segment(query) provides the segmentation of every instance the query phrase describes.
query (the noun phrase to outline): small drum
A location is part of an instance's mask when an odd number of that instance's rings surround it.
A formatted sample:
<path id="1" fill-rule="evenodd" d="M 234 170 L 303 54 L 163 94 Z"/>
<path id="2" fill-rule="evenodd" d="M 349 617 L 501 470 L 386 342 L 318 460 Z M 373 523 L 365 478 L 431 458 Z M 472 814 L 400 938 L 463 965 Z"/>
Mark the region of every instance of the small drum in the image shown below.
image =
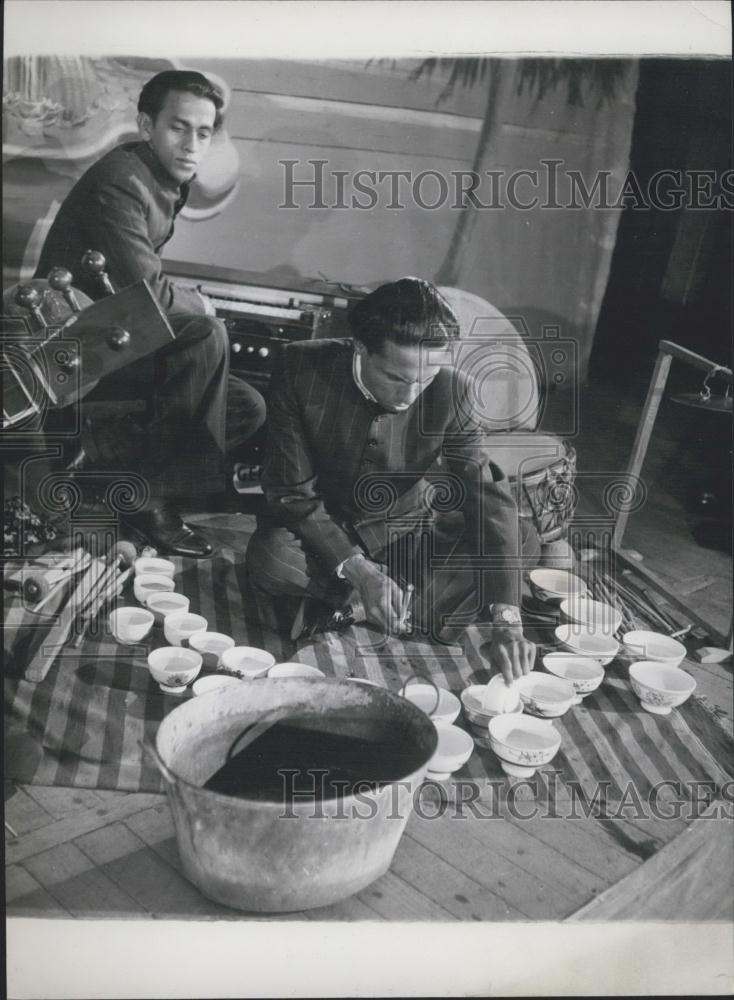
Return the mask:
<path id="1" fill-rule="evenodd" d="M 507 476 L 518 507 L 520 519 L 532 520 L 542 543 L 551 542 L 565 536 L 567 527 L 575 509 L 576 495 L 574 483 L 576 471 L 576 457 L 574 449 L 566 441 L 552 435 L 516 432 L 509 434 L 487 435 L 492 446 L 491 459 Z"/>

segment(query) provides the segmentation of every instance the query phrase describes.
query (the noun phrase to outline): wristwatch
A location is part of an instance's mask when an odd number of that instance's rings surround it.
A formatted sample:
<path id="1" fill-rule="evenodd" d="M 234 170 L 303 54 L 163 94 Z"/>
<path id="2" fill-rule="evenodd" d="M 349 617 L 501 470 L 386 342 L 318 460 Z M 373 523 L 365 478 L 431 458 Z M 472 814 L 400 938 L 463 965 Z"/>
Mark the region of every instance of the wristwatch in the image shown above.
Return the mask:
<path id="1" fill-rule="evenodd" d="M 505 604 L 494 604 L 490 606 L 490 611 L 492 618 L 494 624 L 522 625 L 522 620 L 520 612 L 518 608 L 514 606 Z"/>

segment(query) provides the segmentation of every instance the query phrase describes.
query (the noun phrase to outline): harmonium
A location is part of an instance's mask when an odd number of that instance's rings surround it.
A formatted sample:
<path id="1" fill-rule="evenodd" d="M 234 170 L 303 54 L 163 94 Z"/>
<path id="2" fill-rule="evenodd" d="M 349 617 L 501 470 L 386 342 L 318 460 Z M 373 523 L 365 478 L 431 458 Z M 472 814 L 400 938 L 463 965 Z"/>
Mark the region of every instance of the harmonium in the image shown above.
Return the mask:
<path id="1" fill-rule="evenodd" d="M 246 380 L 266 396 L 273 366 L 284 346 L 291 342 L 317 338 L 348 337 L 347 318 L 350 306 L 369 291 L 355 286 L 312 279 L 281 280 L 273 279 L 264 285 L 261 274 L 209 265 L 202 265 L 166 260 L 163 269 L 177 284 L 196 289 L 210 299 L 228 331 L 230 342 L 230 369 L 233 374 Z"/>

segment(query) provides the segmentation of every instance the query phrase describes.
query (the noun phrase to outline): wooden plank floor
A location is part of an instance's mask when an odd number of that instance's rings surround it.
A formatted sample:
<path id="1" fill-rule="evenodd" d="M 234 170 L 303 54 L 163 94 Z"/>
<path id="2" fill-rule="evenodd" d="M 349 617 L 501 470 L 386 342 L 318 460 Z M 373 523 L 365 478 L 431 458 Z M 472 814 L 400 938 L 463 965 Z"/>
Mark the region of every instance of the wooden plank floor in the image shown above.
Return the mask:
<path id="1" fill-rule="evenodd" d="M 327 920 L 489 920 L 556 919 L 570 914 L 638 866 L 640 858 L 622 848 L 592 822 L 506 822 L 495 818 L 472 822 L 457 817 L 423 818 L 412 816 L 389 873 L 345 903 L 288 917 Z M 18 788 L 6 803 L 6 820 L 20 836 L 6 836 L 6 899 L 8 916 L 139 917 L 237 918 L 239 914 L 208 901 L 186 880 L 181 871 L 171 814 L 164 796 L 134 793 L 87 793 L 64 805 L 63 815 L 55 808 L 58 790 L 36 787 Z"/>

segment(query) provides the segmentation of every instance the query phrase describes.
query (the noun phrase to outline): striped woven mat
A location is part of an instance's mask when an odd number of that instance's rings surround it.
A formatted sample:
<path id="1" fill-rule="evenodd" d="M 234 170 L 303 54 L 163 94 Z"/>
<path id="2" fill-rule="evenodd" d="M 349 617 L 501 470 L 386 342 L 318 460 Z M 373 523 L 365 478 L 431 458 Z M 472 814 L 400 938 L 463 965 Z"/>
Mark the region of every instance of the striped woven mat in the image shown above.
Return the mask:
<path id="1" fill-rule="evenodd" d="M 34 685 L 22 679 L 23 655 L 13 656 L 18 647 L 18 627 L 28 623 L 29 615 L 13 604 L 6 611 L 6 776 L 30 783 L 134 791 L 162 791 L 159 774 L 143 754 L 138 741 L 153 739 L 161 719 L 181 703 L 181 697 L 163 694 L 146 670 L 147 647 L 121 647 L 107 634 L 87 639 L 81 648 L 62 651 L 44 681 Z M 591 802 L 600 792 L 607 803 L 632 799 L 700 797 L 702 784 L 716 798 L 732 769 L 724 758 L 726 740 L 701 703 L 694 698 L 667 717 L 644 713 L 628 683 L 626 664 L 616 661 L 608 667 L 602 686 L 554 723 L 562 737 L 561 749 L 550 765 L 540 770 L 531 783 L 534 796 L 552 800 L 560 781 Z M 287 637 L 292 610 L 284 605 L 264 607 L 250 590 L 245 577 L 243 547 L 224 544 L 215 558 L 205 561 L 178 561 L 177 588 L 191 599 L 191 609 L 206 617 L 210 629 L 232 635 L 238 644 L 265 647 L 280 661 L 297 659 L 320 667 L 327 675 L 367 677 L 398 693 L 411 674 L 429 674 L 437 685 L 458 694 L 467 685 L 489 679 L 477 629 L 469 629 L 463 651 L 457 647 L 437 647 L 417 640 L 384 640 L 371 630 L 357 625 L 340 634 L 324 634 L 297 647 Z M 487 785 L 505 780 L 493 751 L 477 746 L 467 766 L 453 777 Z M 153 643 L 164 643 L 159 630 L 155 630 Z"/>

